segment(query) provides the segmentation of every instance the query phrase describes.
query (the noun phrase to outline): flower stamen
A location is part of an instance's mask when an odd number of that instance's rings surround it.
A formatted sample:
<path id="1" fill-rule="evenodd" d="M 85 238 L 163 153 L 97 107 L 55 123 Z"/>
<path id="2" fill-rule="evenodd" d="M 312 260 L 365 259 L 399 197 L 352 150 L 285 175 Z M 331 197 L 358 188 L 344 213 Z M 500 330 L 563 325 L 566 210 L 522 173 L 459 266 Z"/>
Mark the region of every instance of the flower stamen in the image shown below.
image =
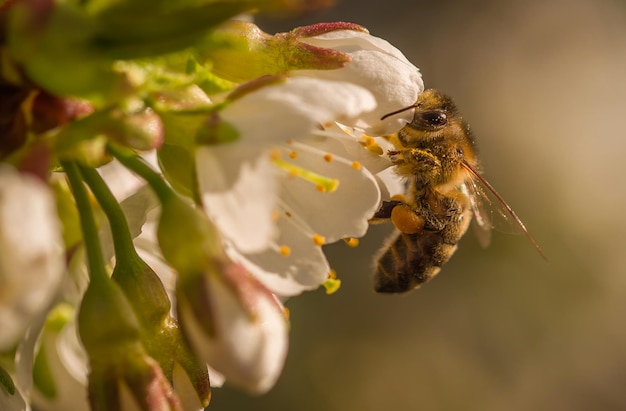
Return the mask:
<path id="1" fill-rule="evenodd" d="M 347 237 L 349 238 L 344 238 L 343 241 L 349 246 L 353 248 L 358 246 L 359 244 L 359 239 L 351 237 Z"/>
<path id="2" fill-rule="evenodd" d="M 341 280 L 337 279 L 336 273 L 334 269 L 331 269 L 327 278 L 322 285 L 325 289 L 326 290 L 326 294 L 330 295 L 334 293 L 340 288 L 341 284 Z"/>
<path id="3" fill-rule="evenodd" d="M 320 246 L 324 245 L 326 240 L 325 241 L 325 237 L 319 234 L 314 234 L 312 238 L 315 245 Z"/>
<path id="4" fill-rule="evenodd" d="M 299 177 L 314 184 L 320 192 L 332 192 L 336 190 L 339 184 L 339 180 L 323 176 L 303 168 L 277 158 L 272 158 L 274 164 L 286 171 L 287 171 L 290 176 Z"/>
<path id="5" fill-rule="evenodd" d="M 285 257 L 288 257 L 291 253 L 291 249 L 289 246 L 283 245 L 281 246 L 280 246 L 278 250 L 281 255 Z"/>
<path id="6" fill-rule="evenodd" d="M 373 137 L 365 135 L 360 136 L 363 140 L 364 141 L 359 141 L 359 144 L 365 147 L 366 149 L 374 154 L 378 155 L 382 155 L 384 151 L 383 150 L 382 148 L 376 141 Z"/>

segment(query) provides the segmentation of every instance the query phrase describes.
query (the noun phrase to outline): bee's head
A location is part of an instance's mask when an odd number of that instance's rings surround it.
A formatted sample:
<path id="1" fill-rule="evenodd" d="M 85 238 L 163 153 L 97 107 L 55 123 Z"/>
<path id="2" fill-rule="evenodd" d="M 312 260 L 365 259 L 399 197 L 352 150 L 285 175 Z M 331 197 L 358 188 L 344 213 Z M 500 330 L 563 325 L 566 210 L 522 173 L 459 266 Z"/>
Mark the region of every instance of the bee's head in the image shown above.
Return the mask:
<path id="1" fill-rule="evenodd" d="M 450 97 L 436 90 L 428 89 L 419 94 L 415 107 L 415 112 L 413 120 L 411 122 L 411 126 L 417 129 L 427 131 L 434 131 L 445 127 L 452 118 L 456 118 L 458 115 L 456 107 Z"/>
<path id="2" fill-rule="evenodd" d="M 454 118 L 458 118 L 458 114 L 456 106 L 450 97 L 434 89 L 428 89 L 419 94 L 418 98 L 415 104 L 387 114 L 381 118 L 384 119 L 388 117 L 408 110 L 415 109 L 415 113 L 410 125 L 414 130 L 429 131 L 435 131 L 444 127 Z"/>

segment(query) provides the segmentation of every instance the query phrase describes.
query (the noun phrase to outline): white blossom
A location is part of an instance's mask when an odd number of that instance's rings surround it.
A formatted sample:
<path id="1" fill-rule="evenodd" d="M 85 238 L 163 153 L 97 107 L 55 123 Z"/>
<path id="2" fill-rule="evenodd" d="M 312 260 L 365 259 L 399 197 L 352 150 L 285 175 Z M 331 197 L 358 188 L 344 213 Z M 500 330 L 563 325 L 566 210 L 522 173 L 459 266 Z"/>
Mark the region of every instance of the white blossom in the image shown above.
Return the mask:
<path id="1" fill-rule="evenodd" d="M 8 166 L 0 166 L 0 330 L 0 349 L 7 349 L 17 342 L 33 319 L 47 307 L 57 290 L 64 272 L 64 253 L 54 198 L 48 187 L 36 178 L 22 174 Z"/>
<path id="2" fill-rule="evenodd" d="M 367 222 L 383 199 L 390 196 L 384 181 L 375 175 L 390 167 L 392 163 L 380 156 L 385 150 L 374 153 L 357 137 L 344 132 L 337 124 L 344 124 L 353 134 L 362 133 L 378 135 L 394 132 L 406 124 L 412 114 L 410 110 L 381 121 L 383 115 L 414 103 L 424 87 L 419 70 L 388 42 L 360 31 L 338 30 L 314 37 L 305 37 L 298 40 L 317 46 L 336 49 L 349 55 L 352 60 L 343 68 L 332 70 L 295 70 L 284 83 L 262 87 L 232 102 L 219 115 L 240 133 L 237 142 L 198 148 L 196 157 L 201 195 L 206 212 L 215 222 L 227 241 L 229 256 L 242 264 L 275 293 L 282 296 L 292 296 L 317 287 L 328 277 L 330 269 L 320 245 L 348 237 L 360 237 L 367 231 Z M 327 183 L 333 187 L 318 187 Z"/>
<path id="3" fill-rule="evenodd" d="M 287 321 L 279 301 L 241 266 L 233 263 L 229 263 L 217 273 L 207 273 L 186 284 L 178 286 L 179 297 L 177 306 L 179 319 L 192 348 L 213 368 L 225 376 L 226 381 L 254 393 L 262 393 L 267 391 L 274 385 L 282 370 L 288 347 L 288 332 Z M 202 311 L 198 312 L 198 307 L 203 307 Z"/>
<path id="4" fill-rule="evenodd" d="M 224 236 L 243 252 L 258 252 L 267 248 L 269 239 L 277 236 L 272 216 L 277 207 L 277 171 L 270 161 L 271 152 L 274 146 L 290 140 L 304 137 L 318 125 L 342 119 L 350 119 L 376 107 L 372 95 L 364 88 L 343 82 L 332 82 L 308 78 L 293 78 L 277 84 L 265 86 L 240 98 L 226 107 L 221 113 L 224 120 L 236 128 L 240 135 L 236 142 L 217 145 L 200 147 L 196 156 L 199 183 L 206 212 L 214 221 Z"/>
<path id="5" fill-rule="evenodd" d="M 32 397 L 33 404 L 40 410 L 44 411 L 65 410 L 81 411 L 90 409 L 86 394 L 88 367 L 86 354 L 78 338 L 75 322 L 70 319 L 74 311 L 67 306 L 61 305 L 54 310 L 40 338 L 38 371 L 45 374 L 44 378 L 39 378 L 40 385 L 35 384 Z"/>
<path id="6" fill-rule="evenodd" d="M 343 122 L 345 124 L 362 129 L 366 134 L 379 136 L 397 131 L 412 118 L 412 110 L 381 120 L 384 115 L 415 103 L 418 95 L 424 88 L 420 72 L 400 51 L 385 40 L 360 31 L 346 30 L 329 32 L 315 37 L 303 38 L 299 40 L 314 46 L 331 48 L 348 54 L 351 58 L 351 62 L 342 68 L 334 70 L 304 70 L 294 71 L 293 75 L 304 76 L 336 81 L 347 81 L 364 87 L 374 95 L 377 105 L 375 110 L 363 114 L 353 122 Z"/>

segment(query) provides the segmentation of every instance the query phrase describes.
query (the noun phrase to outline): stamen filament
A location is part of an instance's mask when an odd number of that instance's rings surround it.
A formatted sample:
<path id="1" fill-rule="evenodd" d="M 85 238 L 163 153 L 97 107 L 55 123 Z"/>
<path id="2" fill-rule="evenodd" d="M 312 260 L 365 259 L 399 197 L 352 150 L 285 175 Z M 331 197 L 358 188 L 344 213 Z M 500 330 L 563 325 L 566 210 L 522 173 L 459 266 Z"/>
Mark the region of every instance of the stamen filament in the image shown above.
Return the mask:
<path id="1" fill-rule="evenodd" d="M 290 163 L 277 158 L 273 158 L 273 163 L 284 170 L 288 172 L 290 176 L 294 176 L 299 177 L 314 184 L 320 192 L 333 192 L 338 188 L 339 180 L 326 177 Z"/>

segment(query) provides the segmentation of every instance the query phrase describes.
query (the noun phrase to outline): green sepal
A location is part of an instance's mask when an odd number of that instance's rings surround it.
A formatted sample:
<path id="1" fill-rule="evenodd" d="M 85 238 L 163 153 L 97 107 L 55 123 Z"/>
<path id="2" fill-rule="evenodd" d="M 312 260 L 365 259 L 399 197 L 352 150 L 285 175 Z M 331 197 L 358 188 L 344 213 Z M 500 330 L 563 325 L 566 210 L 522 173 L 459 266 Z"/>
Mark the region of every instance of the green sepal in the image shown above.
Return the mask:
<path id="1" fill-rule="evenodd" d="M 162 201 L 162 210 L 157 231 L 157 238 L 164 257 L 168 262 L 181 276 L 195 272 L 202 271 L 213 262 L 214 258 L 223 255 L 222 243 L 217 230 L 203 212 L 194 207 L 185 200 L 176 196 L 171 196 L 166 201 Z"/>
<path id="2" fill-rule="evenodd" d="M 161 146 L 163 139 L 163 130 L 160 117 L 150 109 L 146 109 L 133 112 L 125 112 L 118 108 L 113 108 L 105 110 L 101 110 L 73 122 L 53 133 L 54 147 L 56 153 L 60 158 L 78 160 L 83 164 L 100 165 L 109 160 L 105 152 L 105 144 L 112 141 L 124 146 L 139 150 L 148 150 Z"/>
<path id="3" fill-rule="evenodd" d="M 194 197 L 196 183 L 195 170 L 195 158 L 192 150 L 182 146 L 165 144 L 157 152 L 157 156 L 160 167 L 165 177 L 176 191 L 185 196 L 190 198 Z"/>
<path id="4" fill-rule="evenodd" d="M 299 41 L 299 36 L 307 31 L 297 29 L 291 32 L 270 35 L 262 31 L 252 23 L 240 21 L 230 21 L 209 35 L 200 45 L 195 48 L 196 58 L 201 64 L 209 64 L 213 73 L 227 80 L 235 82 L 246 82 L 265 75 L 285 74 L 295 70 L 311 69 L 322 70 L 337 69 L 342 67 L 352 59 L 346 54 L 337 50 L 315 46 Z M 341 29 L 333 26 L 333 30 Z"/>
<path id="5" fill-rule="evenodd" d="M 0 389 L 2 389 L 8 393 L 10 395 L 14 395 L 16 391 L 16 388 L 14 383 L 13 380 L 9 374 L 4 368 L 0 367 Z"/>

